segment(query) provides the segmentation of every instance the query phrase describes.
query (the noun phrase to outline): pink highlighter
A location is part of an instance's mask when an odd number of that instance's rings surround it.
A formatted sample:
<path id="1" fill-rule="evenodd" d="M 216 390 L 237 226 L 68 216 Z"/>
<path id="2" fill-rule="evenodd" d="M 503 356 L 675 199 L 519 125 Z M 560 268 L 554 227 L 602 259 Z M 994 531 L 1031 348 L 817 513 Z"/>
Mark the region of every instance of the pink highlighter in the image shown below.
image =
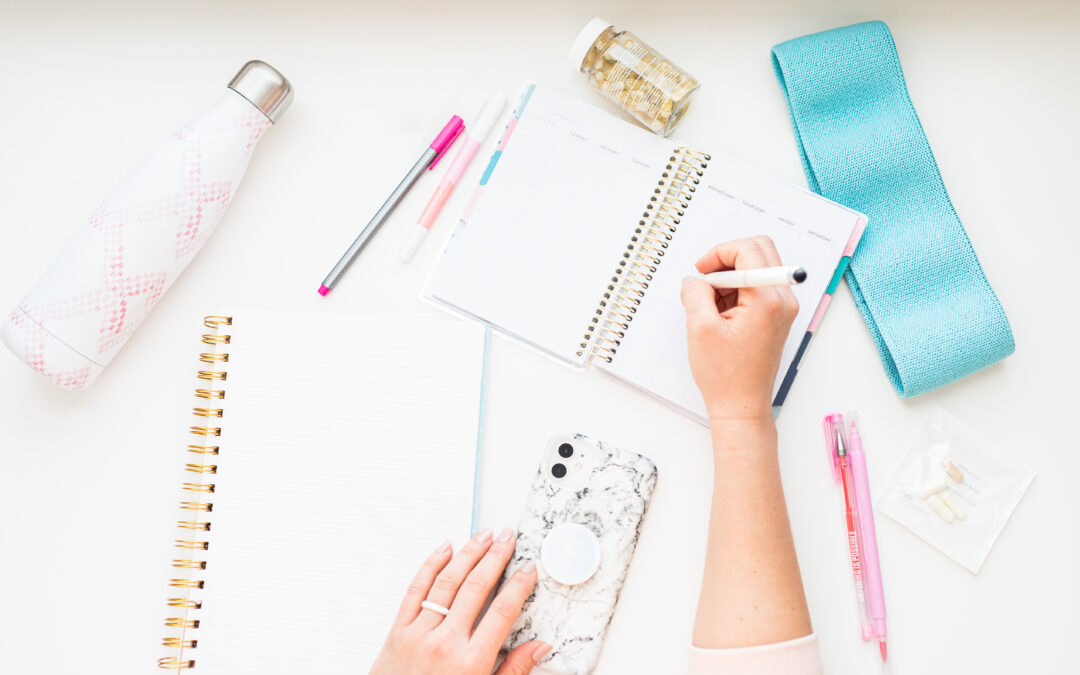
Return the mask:
<path id="1" fill-rule="evenodd" d="M 451 165 L 446 175 L 430 199 L 400 251 L 399 256 L 403 262 L 409 262 L 424 240 L 445 204 L 501 115 L 506 105 L 506 97 L 497 92 L 492 94 L 471 126 L 464 144 Z"/>

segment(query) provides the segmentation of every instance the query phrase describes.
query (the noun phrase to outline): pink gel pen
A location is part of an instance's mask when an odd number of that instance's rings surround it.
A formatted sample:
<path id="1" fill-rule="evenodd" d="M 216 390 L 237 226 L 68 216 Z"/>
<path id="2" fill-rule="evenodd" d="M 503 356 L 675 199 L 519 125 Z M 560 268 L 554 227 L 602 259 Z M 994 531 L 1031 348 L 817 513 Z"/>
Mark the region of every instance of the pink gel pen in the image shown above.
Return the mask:
<path id="1" fill-rule="evenodd" d="M 500 93 L 494 93 L 482 108 L 470 130 L 463 146 L 455 158 L 444 178 L 429 201 L 399 252 L 400 259 L 404 262 L 410 261 L 424 240 L 441 210 L 498 120 L 506 105 L 506 98 Z"/>
<path id="2" fill-rule="evenodd" d="M 861 521 L 855 486 L 856 482 L 848 449 L 843 437 L 844 423 L 843 417 L 837 414 L 826 418 L 825 423 L 827 443 L 834 472 L 834 479 L 840 484 L 845 508 L 845 523 L 852 576 L 861 634 L 864 640 L 872 636 L 872 626 L 867 595 Z"/>
<path id="3" fill-rule="evenodd" d="M 883 663 L 887 659 L 886 636 L 886 615 L 883 588 L 866 462 L 859 433 L 852 419 L 848 432 L 849 455 L 854 482 L 856 501 L 859 514 L 860 536 L 864 585 L 867 596 L 869 616 L 872 624 L 870 632 L 863 627 L 863 640 L 877 637 Z"/>

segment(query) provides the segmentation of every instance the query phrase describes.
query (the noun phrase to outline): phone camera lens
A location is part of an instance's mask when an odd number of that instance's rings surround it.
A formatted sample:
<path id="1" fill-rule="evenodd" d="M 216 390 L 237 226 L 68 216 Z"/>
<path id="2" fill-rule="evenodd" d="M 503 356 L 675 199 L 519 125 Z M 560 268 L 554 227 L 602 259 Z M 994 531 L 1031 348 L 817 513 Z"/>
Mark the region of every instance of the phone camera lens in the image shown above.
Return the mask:
<path id="1" fill-rule="evenodd" d="M 572 445 L 568 443 L 564 443 L 559 446 L 558 451 L 559 455 L 563 458 L 569 458 L 574 454 L 574 449 Z"/>
<path id="2" fill-rule="evenodd" d="M 565 465 L 561 463 L 556 463 L 551 467 L 551 471 L 552 475 L 556 478 L 562 478 L 567 474 L 567 469 Z"/>

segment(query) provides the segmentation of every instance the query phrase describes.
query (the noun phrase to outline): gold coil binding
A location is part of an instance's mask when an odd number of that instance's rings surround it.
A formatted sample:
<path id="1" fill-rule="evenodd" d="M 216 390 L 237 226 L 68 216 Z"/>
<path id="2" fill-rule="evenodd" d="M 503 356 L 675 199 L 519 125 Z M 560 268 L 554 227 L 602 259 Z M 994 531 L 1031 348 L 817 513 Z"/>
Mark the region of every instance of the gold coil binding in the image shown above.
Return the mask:
<path id="1" fill-rule="evenodd" d="M 174 637 L 167 637 L 162 640 L 163 646 L 179 648 L 195 648 L 197 644 L 197 640 L 184 640 Z"/>
<path id="2" fill-rule="evenodd" d="M 184 598 L 170 598 L 167 602 L 167 607 L 173 607 L 197 609 L 201 608 L 201 602 Z"/>
<path id="3" fill-rule="evenodd" d="M 178 670 L 194 668 L 195 660 L 183 660 L 176 657 L 164 657 L 159 659 L 158 660 L 158 667 L 167 670 Z"/>
<path id="4" fill-rule="evenodd" d="M 167 599 L 167 607 L 179 609 L 183 616 L 171 616 L 165 619 L 164 626 L 176 630 L 179 634 L 164 637 L 161 645 L 177 651 L 174 655 L 158 659 L 158 668 L 176 671 L 195 668 L 195 660 L 184 651 L 198 648 L 198 639 L 187 632 L 199 629 L 200 620 L 192 616 L 193 612 L 202 608 L 201 600 L 185 597 Z M 205 500 L 215 491 L 215 484 L 207 482 L 184 482 L 182 488 L 190 494 L 180 504 L 184 518 L 176 522 L 184 538 L 175 540 L 174 546 L 182 551 L 181 556 L 195 556 L 197 552 L 209 550 L 209 542 L 198 539 L 188 539 L 196 532 L 208 532 L 211 528 L 211 522 L 201 519 L 213 511 L 213 503 Z M 218 473 L 218 465 L 203 462 L 220 453 L 219 445 L 207 445 L 208 439 L 222 436 L 222 427 L 208 425 L 209 419 L 223 418 L 224 410 L 219 407 L 204 407 L 213 404 L 203 403 L 191 410 L 197 424 L 190 426 L 189 433 L 200 437 L 197 442 L 187 445 L 187 451 L 199 455 L 196 463 L 185 463 L 185 470 L 202 476 Z M 223 368 L 229 361 L 229 354 L 219 351 L 231 343 L 231 335 L 217 332 L 202 335 L 202 343 L 214 351 L 199 353 L 199 363 L 212 365 L 217 370 L 198 370 L 198 379 L 214 382 L 215 389 L 198 388 L 194 396 L 205 401 L 225 399 L 225 391 L 221 388 L 228 374 Z M 194 575 L 207 568 L 207 562 L 190 557 L 172 559 L 172 568 Z M 170 579 L 169 586 L 185 589 L 188 594 L 195 593 L 204 588 L 205 580 L 191 577 Z M 232 316 L 206 316 L 203 324 L 213 331 L 219 331 L 232 325 Z"/>
<path id="5" fill-rule="evenodd" d="M 680 146 L 673 152 L 614 272 L 583 335 L 576 354 L 588 364 L 594 357 L 611 363 L 662 261 L 664 255 L 691 201 L 711 157 L 707 154 Z"/>

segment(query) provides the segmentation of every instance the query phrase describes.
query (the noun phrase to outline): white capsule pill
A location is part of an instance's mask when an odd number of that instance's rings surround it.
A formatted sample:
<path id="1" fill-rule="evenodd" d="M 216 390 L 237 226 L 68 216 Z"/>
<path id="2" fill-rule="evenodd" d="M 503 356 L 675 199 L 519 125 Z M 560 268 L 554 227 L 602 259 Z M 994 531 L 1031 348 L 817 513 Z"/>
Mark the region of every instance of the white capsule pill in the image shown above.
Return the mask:
<path id="1" fill-rule="evenodd" d="M 925 499 L 946 489 L 948 483 L 945 475 L 940 473 L 923 485 L 918 492 L 918 497 Z"/>
<path id="2" fill-rule="evenodd" d="M 947 458 L 942 460 L 942 465 L 945 469 L 949 477 L 956 482 L 963 482 L 964 477 L 962 471 Z"/>
<path id="3" fill-rule="evenodd" d="M 957 496 L 952 491 L 946 491 L 940 494 L 940 499 L 955 516 L 958 520 L 965 520 L 967 515 L 966 511 Z"/>
<path id="4" fill-rule="evenodd" d="M 938 495 L 931 495 L 927 500 L 932 509 L 944 520 L 950 523 L 954 521 L 955 517 L 953 512 L 942 500 Z"/>

